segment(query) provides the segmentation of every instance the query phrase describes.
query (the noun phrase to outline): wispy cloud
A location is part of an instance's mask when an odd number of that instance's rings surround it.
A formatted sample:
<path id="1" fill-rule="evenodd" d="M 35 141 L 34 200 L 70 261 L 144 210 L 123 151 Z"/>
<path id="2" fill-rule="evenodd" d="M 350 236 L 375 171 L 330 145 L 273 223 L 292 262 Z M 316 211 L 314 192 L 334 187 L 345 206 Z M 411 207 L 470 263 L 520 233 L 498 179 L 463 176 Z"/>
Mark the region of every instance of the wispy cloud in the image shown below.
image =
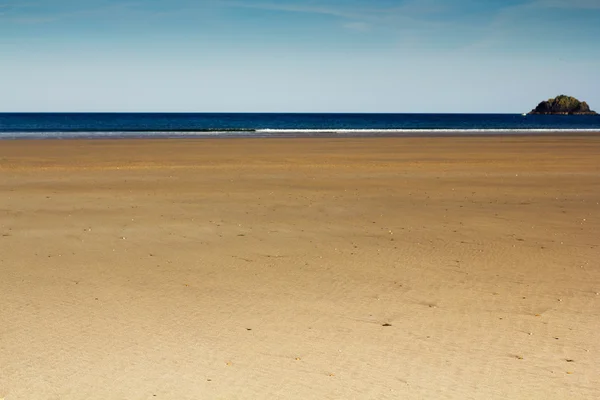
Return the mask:
<path id="1" fill-rule="evenodd" d="M 243 8 L 250 8 L 277 11 L 312 14 L 319 14 L 332 16 L 342 18 L 354 19 L 362 15 L 371 14 L 373 10 L 368 8 L 360 7 L 354 7 L 347 4 L 345 6 L 337 5 L 338 6 L 325 3 L 303 2 L 290 3 L 274 2 L 259 2 L 245 1 L 225 0 L 218 3 L 222 5 Z"/>
<path id="2" fill-rule="evenodd" d="M 371 25 L 365 22 L 349 22 L 342 25 L 346 28 L 350 30 L 361 32 L 366 32 L 370 30 L 371 29 Z"/>
<path id="3" fill-rule="evenodd" d="M 528 6 L 536 8 L 554 8 L 577 9 L 585 9 L 600 10 L 600 0 L 536 0 L 528 4 Z"/>
<path id="4" fill-rule="evenodd" d="M 600 0 L 531 0 L 510 5 L 497 11 L 481 31 L 481 35 L 462 49 L 466 51 L 509 51 L 513 54 L 528 54 L 549 51 L 557 53 L 556 43 L 563 43 L 559 51 L 569 51 L 569 46 L 564 46 L 571 36 L 579 38 L 573 42 L 573 46 L 584 46 L 592 41 L 594 35 L 589 36 L 591 29 L 599 30 L 581 20 L 581 15 L 596 15 L 600 10 Z M 568 31 L 571 35 L 564 35 Z"/>
<path id="5" fill-rule="evenodd" d="M 220 0 L 217 4 L 228 7 L 247 8 L 294 13 L 323 15 L 338 18 L 345 22 L 341 25 L 347 29 L 358 31 L 365 31 L 377 28 L 385 28 L 393 30 L 405 30 L 415 26 L 421 29 L 435 29 L 447 23 L 429 19 L 430 14 L 446 8 L 440 0 L 406 0 L 399 5 L 397 1 L 349 1 L 342 3 L 329 0 L 315 1 L 276 2 L 228 0 Z"/>
<path id="6" fill-rule="evenodd" d="M 125 10 L 129 10 L 142 4 L 138 2 L 125 2 L 127 3 L 107 4 L 102 6 L 88 7 L 79 7 L 66 10 L 61 9 L 38 11 L 36 7 L 36 3 L 21 4 L 17 7 L 12 7 L 7 11 L 2 11 L 2 5 L 0 5 L 0 15 L 6 21 L 23 24 L 38 24 L 49 23 L 80 17 L 86 17 L 102 15 L 117 15 Z M 10 8 L 6 4 L 5 8 Z"/>

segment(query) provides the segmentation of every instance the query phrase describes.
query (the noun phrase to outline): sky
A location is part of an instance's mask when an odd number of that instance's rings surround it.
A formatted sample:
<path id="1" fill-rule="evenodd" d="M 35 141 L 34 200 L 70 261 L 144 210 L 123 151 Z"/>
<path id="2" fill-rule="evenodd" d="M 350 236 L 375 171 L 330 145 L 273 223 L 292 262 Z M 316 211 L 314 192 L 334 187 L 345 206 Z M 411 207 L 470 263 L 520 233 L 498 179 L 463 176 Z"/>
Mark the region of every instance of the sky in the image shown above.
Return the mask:
<path id="1" fill-rule="evenodd" d="M 560 94 L 573 95 L 600 112 L 600 0 L 172 0 L 0 0 L 0 112 L 106 111 L 127 112 L 326 112 L 521 113 L 531 110 L 541 101 Z"/>

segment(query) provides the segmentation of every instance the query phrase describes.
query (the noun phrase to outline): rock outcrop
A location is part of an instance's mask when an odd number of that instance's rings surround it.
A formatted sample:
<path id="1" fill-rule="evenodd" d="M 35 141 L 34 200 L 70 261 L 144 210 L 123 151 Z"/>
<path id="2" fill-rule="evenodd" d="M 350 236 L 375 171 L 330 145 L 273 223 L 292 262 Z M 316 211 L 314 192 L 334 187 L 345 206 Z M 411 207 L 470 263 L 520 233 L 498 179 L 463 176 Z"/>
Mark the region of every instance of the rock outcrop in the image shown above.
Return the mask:
<path id="1" fill-rule="evenodd" d="M 586 102 L 582 102 L 575 98 L 570 96 L 561 95 L 554 98 L 542 102 L 533 110 L 528 114 L 535 114 L 566 115 L 598 115 L 597 113 L 591 110 Z"/>

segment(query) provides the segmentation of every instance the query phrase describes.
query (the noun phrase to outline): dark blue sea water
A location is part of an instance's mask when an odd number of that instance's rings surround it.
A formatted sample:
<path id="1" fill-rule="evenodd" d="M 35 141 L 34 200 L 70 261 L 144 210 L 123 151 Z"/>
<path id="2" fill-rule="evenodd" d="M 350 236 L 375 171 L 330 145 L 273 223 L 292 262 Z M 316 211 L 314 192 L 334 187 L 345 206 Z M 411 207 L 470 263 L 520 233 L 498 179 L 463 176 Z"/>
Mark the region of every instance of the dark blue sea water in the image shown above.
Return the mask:
<path id="1" fill-rule="evenodd" d="M 600 132 L 600 116 L 561 116 L 506 114 L 359 114 L 245 113 L 0 113 L 0 139 L 55 138 L 91 138 L 128 137 L 141 138 L 145 137 L 168 138 L 199 137 L 261 137 L 336 136 L 400 136 L 445 135 L 544 134 L 563 131 L 576 132 Z"/>

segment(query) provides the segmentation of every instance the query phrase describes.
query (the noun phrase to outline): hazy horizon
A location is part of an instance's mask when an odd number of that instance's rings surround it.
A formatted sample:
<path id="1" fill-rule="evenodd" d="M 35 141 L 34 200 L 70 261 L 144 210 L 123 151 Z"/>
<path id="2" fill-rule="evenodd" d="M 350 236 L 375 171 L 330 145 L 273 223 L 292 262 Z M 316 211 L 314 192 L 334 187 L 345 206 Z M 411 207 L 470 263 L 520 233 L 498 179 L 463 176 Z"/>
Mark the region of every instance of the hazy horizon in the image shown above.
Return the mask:
<path id="1" fill-rule="evenodd" d="M 530 110 L 523 112 L 380 112 L 374 111 L 370 112 L 338 111 L 340 112 L 319 111 L 309 112 L 303 111 L 0 111 L 0 115 L 3 114 L 334 114 L 340 114 L 341 115 L 348 114 L 357 115 L 355 114 L 375 115 L 379 114 L 384 115 L 400 115 L 404 114 L 409 115 L 458 115 L 462 114 L 469 115 L 520 115 L 528 113 Z M 562 115 L 555 115 L 560 117 Z"/>
<path id="2" fill-rule="evenodd" d="M 540 102 L 564 93 L 587 102 L 592 109 L 600 112 L 600 53 L 596 39 L 600 34 L 600 2 L 593 0 L 518 0 L 479 2 L 472 0 L 450 1 L 433 0 L 409 1 L 375 0 L 370 1 L 302 0 L 279 1 L 189 0 L 122 2 L 114 0 L 94 0 L 83 3 L 67 0 L 19 2 L 7 0 L 0 4 L 0 51 L 4 56 L 0 66 L 0 112 L 181 112 L 458 113 L 521 113 L 530 111 Z"/>

